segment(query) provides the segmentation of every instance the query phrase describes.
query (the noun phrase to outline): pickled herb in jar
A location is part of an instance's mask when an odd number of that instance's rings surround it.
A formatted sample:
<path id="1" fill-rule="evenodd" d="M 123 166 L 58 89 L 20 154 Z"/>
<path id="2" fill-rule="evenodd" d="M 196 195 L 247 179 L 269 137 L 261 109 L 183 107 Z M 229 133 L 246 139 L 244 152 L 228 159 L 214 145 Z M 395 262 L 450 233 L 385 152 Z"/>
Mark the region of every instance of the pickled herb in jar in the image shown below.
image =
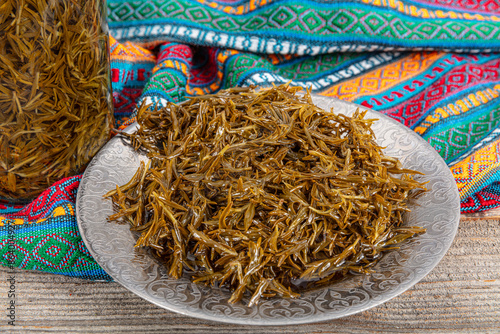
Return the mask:
<path id="1" fill-rule="evenodd" d="M 108 35 L 106 23 L 106 3 L 101 0 L 3 0 L 0 6 L 0 199 L 19 201 L 32 199 L 56 181 L 80 172 L 99 149 L 109 139 L 114 120 L 111 96 Z"/>

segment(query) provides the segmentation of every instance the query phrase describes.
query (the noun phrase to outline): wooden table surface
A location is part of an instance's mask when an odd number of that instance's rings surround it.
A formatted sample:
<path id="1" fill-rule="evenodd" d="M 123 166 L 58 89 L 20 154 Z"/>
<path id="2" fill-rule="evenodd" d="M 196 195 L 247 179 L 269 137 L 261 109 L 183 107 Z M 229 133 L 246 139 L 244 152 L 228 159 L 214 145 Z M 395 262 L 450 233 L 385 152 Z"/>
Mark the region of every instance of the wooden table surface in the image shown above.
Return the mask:
<path id="1" fill-rule="evenodd" d="M 434 270 L 411 289 L 384 304 L 361 313 L 337 320 L 315 324 L 274 327 L 262 327 L 231 325 L 199 320 L 167 311 L 141 299 L 116 283 L 97 283 L 55 275 L 16 270 L 16 327 L 9 326 L 5 314 L 0 321 L 0 332 L 11 333 L 45 332 L 50 333 L 278 333 L 422 333 L 500 333 L 500 209 L 482 214 L 462 216 L 457 235 L 447 254 Z M 0 307 L 5 310 L 7 304 L 8 270 L 0 267 Z"/>

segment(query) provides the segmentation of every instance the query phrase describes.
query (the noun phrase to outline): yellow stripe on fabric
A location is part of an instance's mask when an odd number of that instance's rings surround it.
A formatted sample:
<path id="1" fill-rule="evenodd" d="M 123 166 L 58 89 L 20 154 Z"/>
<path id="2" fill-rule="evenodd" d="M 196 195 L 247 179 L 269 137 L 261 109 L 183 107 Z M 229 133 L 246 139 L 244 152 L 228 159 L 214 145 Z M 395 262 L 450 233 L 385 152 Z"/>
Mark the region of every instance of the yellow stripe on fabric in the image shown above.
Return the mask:
<path id="1" fill-rule="evenodd" d="M 484 177 L 500 168 L 500 138 L 489 144 L 468 156 L 468 157 L 454 165 L 450 169 L 456 181 L 460 196 L 462 200 L 470 196 L 476 190 L 476 185 L 482 181 Z"/>
<path id="2" fill-rule="evenodd" d="M 427 70 L 437 60 L 446 54 L 439 52 L 415 52 L 390 64 L 374 70 L 353 79 L 344 81 L 320 93 L 321 95 L 337 97 L 343 100 L 350 101 L 354 100 L 366 95 L 373 95 L 378 94 L 399 84 L 404 81 L 409 79 Z"/>
<path id="3" fill-rule="evenodd" d="M 443 107 L 438 108 L 429 114 L 422 123 L 423 124 L 415 128 L 415 132 L 421 135 L 427 131 L 432 125 L 451 116 L 462 114 L 467 112 L 473 108 L 489 102 L 499 97 L 500 95 L 500 85 L 496 85 L 492 88 L 489 88 L 472 93 L 467 96 L 449 104 Z"/>
<path id="4" fill-rule="evenodd" d="M 197 0 L 197 2 L 208 7 L 222 11 L 228 14 L 242 15 L 251 12 L 260 7 L 273 2 L 272 0 L 251 0 L 247 3 L 243 5 L 235 6 L 226 5 L 222 5 L 212 1 L 201 0 Z"/>
<path id="5" fill-rule="evenodd" d="M 399 0 L 362 0 L 363 3 L 381 7 L 386 7 L 394 9 L 401 13 L 415 17 L 426 19 L 458 19 L 478 21 L 500 21 L 500 16 L 486 16 L 479 14 L 462 13 L 453 11 L 431 10 L 413 5 L 407 4 Z"/>
<path id="6" fill-rule="evenodd" d="M 4 225 L 7 224 L 3 222 L 7 222 L 5 221 L 9 220 L 11 225 L 22 225 L 24 224 L 24 220 L 22 219 L 10 219 L 6 217 L 0 216 L 0 227 L 6 226 Z"/>

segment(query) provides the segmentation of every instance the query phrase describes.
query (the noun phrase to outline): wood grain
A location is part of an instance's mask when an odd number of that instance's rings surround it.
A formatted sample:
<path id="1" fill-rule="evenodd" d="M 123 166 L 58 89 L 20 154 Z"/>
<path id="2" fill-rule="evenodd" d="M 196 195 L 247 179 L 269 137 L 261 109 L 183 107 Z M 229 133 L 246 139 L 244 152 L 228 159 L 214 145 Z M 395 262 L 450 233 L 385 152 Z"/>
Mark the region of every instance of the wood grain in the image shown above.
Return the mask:
<path id="1" fill-rule="evenodd" d="M 359 314 L 328 322 L 286 327 L 261 327 L 229 325 L 199 320 L 170 312 L 150 304 L 115 283 L 99 283 L 61 276 L 16 270 L 16 327 L 8 326 L 6 316 L 0 316 L 0 332 L 18 333 L 194 333 L 374 333 L 500 333 L 500 220 L 481 217 L 463 216 L 453 245 L 440 263 L 430 274 L 408 291 L 384 304 Z M 7 308 L 8 272 L 7 268 L 0 268 L 0 308 Z"/>

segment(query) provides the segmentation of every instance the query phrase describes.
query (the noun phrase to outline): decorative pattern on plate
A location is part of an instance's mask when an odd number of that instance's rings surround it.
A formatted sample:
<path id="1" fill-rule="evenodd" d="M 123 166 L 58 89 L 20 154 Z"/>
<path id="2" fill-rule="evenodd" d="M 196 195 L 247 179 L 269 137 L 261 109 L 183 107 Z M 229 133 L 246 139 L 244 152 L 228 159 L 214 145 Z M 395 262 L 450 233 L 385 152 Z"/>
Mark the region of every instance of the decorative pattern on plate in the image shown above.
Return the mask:
<path id="1" fill-rule="evenodd" d="M 198 318 L 231 323 L 259 325 L 286 325 L 322 321 L 341 317 L 362 311 L 380 304 L 398 295 L 411 287 L 432 270 L 445 254 L 452 242 L 458 226 L 460 211 L 458 191 L 451 173 L 442 158 L 421 138 L 411 130 L 384 115 L 369 110 L 366 117 L 379 119 L 373 127 L 378 143 L 386 148 L 385 153 L 399 158 L 405 168 L 413 168 L 426 174 L 419 179 L 428 182 L 429 191 L 415 201 L 405 224 L 425 227 L 428 231 L 398 249 L 388 252 L 374 268 L 375 273 L 368 275 L 357 275 L 324 288 L 303 293 L 299 299 L 274 298 L 261 301 L 257 306 L 247 307 L 248 299 L 233 305 L 227 303 L 231 292 L 221 289 L 194 284 L 187 278 L 176 280 L 168 277 L 165 268 L 159 264 L 144 250 L 134 249 L 135 237 L 129 230 L 129 226 L 110 223 L 106 219 L 112 212 L 111 202 L 101 196 L 117 185 L 125 184 L 135 172 L 141 160 L 147 159 L 124 144 L 123 139 L 115 137 L 96 156 L 86 170 L 80 185 L 76 205 L 78 224 L 83 239 L 93 257 L 114 279 L 126 288 L 147 300 L 169 310 Z M 323 109 L 350 115 L 358 108 L 367 109 L 360 106 L 332 98 L 314 96 L 313 101 Z M 126 129 L 134 132 L 136 124 Z"/>

